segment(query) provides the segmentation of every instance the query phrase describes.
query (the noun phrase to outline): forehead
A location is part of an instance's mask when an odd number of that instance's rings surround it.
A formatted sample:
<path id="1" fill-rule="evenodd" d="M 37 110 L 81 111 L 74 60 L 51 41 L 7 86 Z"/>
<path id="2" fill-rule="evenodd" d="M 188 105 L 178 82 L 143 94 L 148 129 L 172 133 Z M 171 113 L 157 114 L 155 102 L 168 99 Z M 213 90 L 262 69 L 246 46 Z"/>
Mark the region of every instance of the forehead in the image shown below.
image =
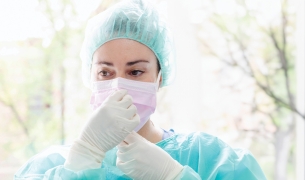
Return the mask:
<path id="1" fill-rule="evenodd" d="M 127 39 L 116 39 L 108 42 L 104 44 L 97 49 L 93 55 L 93 63 L 97 63 L 99 61 L 126 61 L 139 60 L 156 61 L 156 57 L 153 51 L 145 45 L 133 40 Z"/>

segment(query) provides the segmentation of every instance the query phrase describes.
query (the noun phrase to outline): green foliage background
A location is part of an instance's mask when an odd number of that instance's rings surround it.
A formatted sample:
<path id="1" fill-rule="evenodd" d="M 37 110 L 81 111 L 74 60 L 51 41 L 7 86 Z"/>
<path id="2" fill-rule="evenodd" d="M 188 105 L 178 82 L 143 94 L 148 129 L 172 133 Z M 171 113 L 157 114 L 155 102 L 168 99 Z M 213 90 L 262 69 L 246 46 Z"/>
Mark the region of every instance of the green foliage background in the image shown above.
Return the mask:
<path id="1" fill-rule="evenodd" d="M 49 146 L 70 143 L 77 135 L 90 110 L 89 104 L 90 96 L 90 90 L 85 88 L 81 81 L 81 62 L 78 55 L 84 35 L 84 30 L 88 17 L 84 18 L 77 10 L 76 2 L 68 1 L 62 1 L 40 0 L 35 10 L 41 13 L 46 20 L 45 25 L 41 27 L 45 37 L 30 37 L 24 40 L 0 41 L 0 52 L 12 52 L 6 54 L 0 53 L 0 117 L 1 121 L 0 132 L 1 139 L 0 158 L 0 179 L 10 179 L 16 170 L 31 157 Z M 258 12 L 245 9 L 245 14 L 241 15 L 235 14 L 221 14 L 214 10 L 203 8 L 203 11 L 212 12 L 205 21 L 197 26 L 198 33 L 218 35 L 217 39 L 205 39 L 198 36 L 198 41 L 209 42 L 209 49 L 216 52 L 208 51 L 206 46 L 202 50 L 205 57 L 216 56 L 218 60 L 226 61 L 224 68 L 242 74 L 242 71 L 250 72 L 242 58 L 238 42 L 242 43 L 245 47 L 245 51 L 252 61 L 253 74 L 259 82 L 266 84 L 266 76 L 260 72 L 260 66 L 255 64 L 257 59 L 262 59 L 263 65 L 268 71 L 270 90 L 285 101 L 288 101 L 281 66 L 278 60 L 278 53 L 272 44 L 270 37 L 270 30 L 274 31 L 274 36 L 278 41 L 281 48 L 285 49 L 287 55 L 292 94 L 295 94 L 295 70 L 294 55 L 295 47 L 292 42 L 294 38 L 294 11 L 287 11 L 288 16 L 287 23 L 288 28 L 287 35 L 288 39 L 284 48 L 281 27 L 277 23 L 260 26 L 257 22 Z M 253 118 L 265 126 L 271 122 L 277 130 L 287 125 L 285 119 L 291 115 L 291 111 L 280 104 L 275 102 L 256 86 L 255 91 L 255 99 L 252 104 L 253 110 Z M 270 139 L 266 140 L 257 139 L 251 143 L 250 149 L 256 156 L 268 178 L 272 179 L 274 172 L 274 132 L 269 132 L 260 126 L 255 128 L 261 130 Z M 290 178 L 294 178 L 294 141 L 290 148 L 289 164 L 287 172 Z M 95 15 L 117 1 L 103 0 L 90 15 Z M 240 138 L 235 141 L 253 138 L 248 133 L 240 129 Z M 243 8 L 246 1 L 235 1 L 231 0 Z M 210 7 L 215 7 L 216 1 L 210 0 Z M 226 124 L 224 131 L 230 129 L 230 125 Z M 234 51 L 231 59 L 229 50 Z M 212 29 L 207 28 L 209 24 L 213 25 Z M 283 8 L 290 5 L 282 3 Z M 264 111 L 263 115 L 258 110 Z"/>

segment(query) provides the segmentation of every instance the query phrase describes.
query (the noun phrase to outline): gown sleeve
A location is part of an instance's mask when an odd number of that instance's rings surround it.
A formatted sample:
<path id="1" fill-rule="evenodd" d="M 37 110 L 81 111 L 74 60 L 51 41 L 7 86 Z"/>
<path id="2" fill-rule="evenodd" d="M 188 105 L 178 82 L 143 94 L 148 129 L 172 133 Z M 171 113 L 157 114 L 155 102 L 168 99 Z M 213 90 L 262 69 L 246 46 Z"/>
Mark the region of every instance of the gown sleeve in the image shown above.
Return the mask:
<path id="1" fill-rule="evenodd" d="M 164 148 L 170 155 L 184 166 L 183 170 L 175 179 L 188 180 L 186 179 L 207 180 L 265 180 L 266 178 L 264 174 L 256 160 L 248 150 L 240 149 L 234 149 L 232 148 L 216 137 L 201 132 L 193 133 L 187 136 L 176 136 L 173 143 L 169 143 L 171 145 Z"/>
<path id="2" fill-rule="evenodd" d="M 197 180 L 201 180 L 201 179 L 200 175 L 193 170 L 193 169 L 188 166 L 184 166 L 182 172 L 173 180 L 190 180 L 188 179 Z"/>
<path id="3" fill-rule="evenodd" d="M 59 180 L 64 179 L 80 179 L 88 174 L 92 174 L 99 175 L 100 179 L 104 179 L 105 174 L 102 169 L 98 174 L 91 172 L 93 170 L 88 170 L 76 172 L 71 171 L 64 168 L 65 157 L 69 148 L 70 147 L 64 146 L 54 146 L 34 156 L 25 163 L 15 174 L 14 179 L 17 180 L 32 179 L 30 180 L 55 179 Z"/>
<path id="4" fill-rule="evenodd" d="M 125 176 L 122 172 L 115 167 L 115 158 L 116 148 L 106 153 L 105 159 L 103 161 L 101 168 L 97 169 L 89 169 L 81 171 L 75 172 L 69 170 L 64 168 L 65 158 L 66 157 L 70 147 L 66 146 L 56 146 L 48 149 L 34 156 L 19 169 L 15 174 L 14 179 L 17 180 L 52 180 L 56 179 L 57 180 L 67 180 L 65 179 L 74 180 L 86 180 L 97 179 L 101 180 L 112 179 L 130 179 Z"/>

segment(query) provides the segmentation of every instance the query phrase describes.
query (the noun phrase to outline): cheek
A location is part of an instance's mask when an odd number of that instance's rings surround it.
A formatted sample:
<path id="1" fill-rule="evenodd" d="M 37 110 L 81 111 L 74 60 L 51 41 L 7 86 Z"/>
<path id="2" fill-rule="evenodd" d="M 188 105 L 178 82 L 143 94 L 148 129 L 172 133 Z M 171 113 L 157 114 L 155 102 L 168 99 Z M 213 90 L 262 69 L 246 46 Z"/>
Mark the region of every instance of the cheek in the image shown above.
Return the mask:
<path id="1" fill-rule="evenodd" d="M 149 77 L 149 78 L 148 82 L 155 82 L 156 80 L 155 73 L 151 73 Z"/>
<path id="2" fill-rule="evenodd" d="M 156 71 L 155 69 L 151 71 L 147 74 L 146 79 L 147 82 L 156 82 L 157 80 L 158 73 L 157 70 Z"/>

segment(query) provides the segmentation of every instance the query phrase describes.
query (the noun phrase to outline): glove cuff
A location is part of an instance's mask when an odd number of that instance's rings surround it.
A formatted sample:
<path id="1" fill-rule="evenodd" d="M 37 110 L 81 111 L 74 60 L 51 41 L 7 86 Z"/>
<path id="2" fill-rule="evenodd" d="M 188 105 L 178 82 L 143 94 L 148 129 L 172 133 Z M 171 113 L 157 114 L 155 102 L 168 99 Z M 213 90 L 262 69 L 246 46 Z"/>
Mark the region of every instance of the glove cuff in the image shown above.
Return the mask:
<path id="1" fill-rule="evenodd" d="M 166 180 L 173 180 L 180 179 L 179 176 L 182 172 L 183 170 L 183 166 L 175 160 L 174 159 L 175 163 L 174 166 L 175 166 L 167 177 Z"/>
<path id="2" fill-rule="evenodd" d="M 83 141 L 78 139 L 72 145 L 70 149 L 68 157 L 65 162 L 64 167 L 75 172 L 88 169 L 97 169 L 101 167 L 101 164 L 105 156 L 105 152 L 104 152 L 89 144 Z"/>

